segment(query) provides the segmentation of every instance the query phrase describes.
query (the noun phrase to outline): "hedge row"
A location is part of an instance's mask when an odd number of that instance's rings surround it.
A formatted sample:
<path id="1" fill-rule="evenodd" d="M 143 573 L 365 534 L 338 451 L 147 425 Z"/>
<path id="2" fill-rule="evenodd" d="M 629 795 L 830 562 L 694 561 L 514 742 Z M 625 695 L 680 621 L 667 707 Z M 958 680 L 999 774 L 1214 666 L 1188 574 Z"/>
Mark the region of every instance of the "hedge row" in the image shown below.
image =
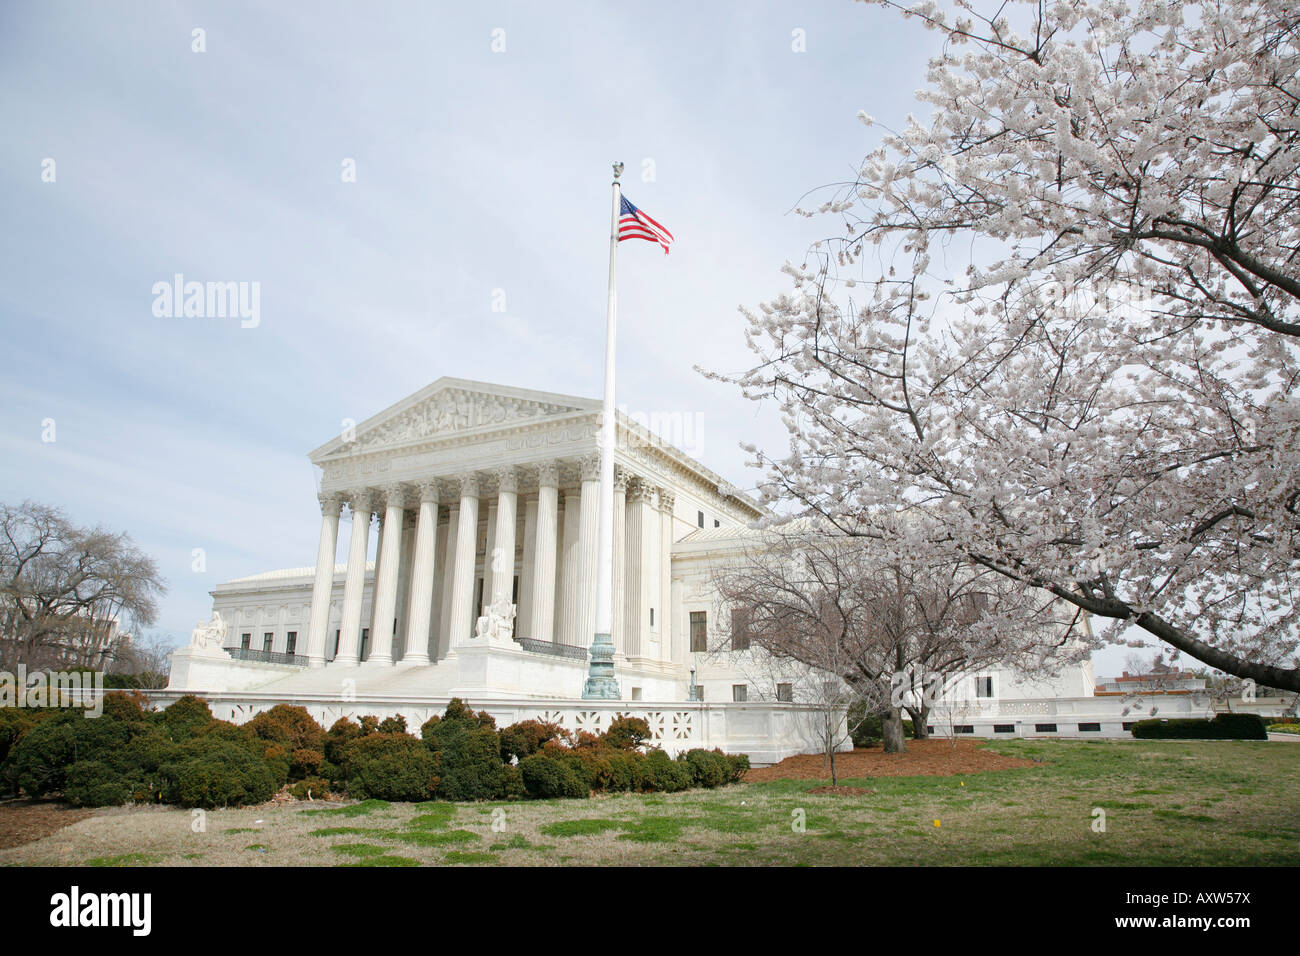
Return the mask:
<path id="1" fill-rule="evenodd" d="M 1222 739 L 1267 740 L 1266 723 L 1256 714 L 1219 714 L 1211 719 L 1149 719 L 1136 722 L 1131 729 L 1132 737 L 1144 739 Z"/>
<path id="2" fill-rule="evenodd" d="M 644 719 L 620 718 L 603 735 L 571 734 L 555 725 L 529 720 L 498 730 L 492 717 L 457 700 L 411 735 L 403 718 L 340 720 L 325 731 L 304 708 L 279 704 L 240 726 L 214 719 L 205 702 L 187 695 L 157 713 L 143 710 L 140 698 L 111 692 L 100 719 L 87 719 L 81 710 L 0 710 L 0 786 L 33 797 L 60 794 L 71 803 L 90 807 L 130 802 L 175 804 L 187 807 L 237 806 L 265 801 L 286 784 L 297 798 L 340 794 L 397 801 L 586 797 L 593 791 L 676 791 L 694 787 L 719 787 L 739 780 L 748 768 L 748 758 L 695 749 L 672 760 L 663 751 L 646 748 L 650 733 Z"/>

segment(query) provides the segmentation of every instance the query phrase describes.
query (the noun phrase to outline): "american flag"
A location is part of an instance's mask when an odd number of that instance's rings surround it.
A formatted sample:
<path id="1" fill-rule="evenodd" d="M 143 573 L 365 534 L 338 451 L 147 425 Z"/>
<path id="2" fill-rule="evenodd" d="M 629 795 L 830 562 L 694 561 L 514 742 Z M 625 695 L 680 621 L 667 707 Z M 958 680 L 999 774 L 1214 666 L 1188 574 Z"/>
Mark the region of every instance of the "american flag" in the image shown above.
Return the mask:
<path id="1" fill-rule="evenodd" d="M 627 239 L 640 239 L 659 242 L 666 255 L 674 238 L 670 232 L 635 206 L 624 196 L 620 196 L 621 201 L 618 237 L 620 242 Z"/>

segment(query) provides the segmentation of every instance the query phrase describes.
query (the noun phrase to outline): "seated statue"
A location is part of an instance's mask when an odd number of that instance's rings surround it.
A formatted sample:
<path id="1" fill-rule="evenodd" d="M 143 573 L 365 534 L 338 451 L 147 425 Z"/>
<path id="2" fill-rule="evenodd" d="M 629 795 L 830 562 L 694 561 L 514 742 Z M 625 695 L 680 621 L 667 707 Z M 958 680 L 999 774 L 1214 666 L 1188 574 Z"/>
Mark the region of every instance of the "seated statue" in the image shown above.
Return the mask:
<path id="1" fill-rule="evenodd" d="M 507 599 L 501 598 L 489 606 L 486 614 L 479 617 L 476 623 L 476 637 L 485 637 L 490 641 L 511 641 L 513 634 L 513 623 L 516 613 L 517 607 Z"/>
<path id="2" fill-rule="evenodd" d="M 223 648 L 228 626 L 221 616 L 219 611 L 214 610 L 212 620 L 206 623 L 199 621 L 192 633 L 190 644 L 190 648 L 197 651 L 224 653 Z"/>

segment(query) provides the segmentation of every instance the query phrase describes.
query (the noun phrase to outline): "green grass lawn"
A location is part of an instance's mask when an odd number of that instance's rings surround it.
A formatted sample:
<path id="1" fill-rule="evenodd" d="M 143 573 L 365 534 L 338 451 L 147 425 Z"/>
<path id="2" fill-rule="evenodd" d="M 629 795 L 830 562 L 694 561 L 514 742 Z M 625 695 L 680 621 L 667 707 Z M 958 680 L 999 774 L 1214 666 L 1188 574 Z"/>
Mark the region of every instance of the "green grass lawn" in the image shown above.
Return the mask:
<path id="1" fill-rule="evenodd" d="M 876 791 L 863 796 L 811 795 L 818 781 L 748 783 L 715 791 L 599 797 L 587 800 L 405 805 L 371 801 L 346 807 L 293 805 L 210 812 L 205 832 L 192 832 L 190 811 L 162 807 L 108 809 L 35 843 L 0 852 L 0 863 L 125 865 L 343 865 L 347 866 L 664 864 L 669 865 L 1300 865 L 1300 746 L 1274 742 L 1007 741 L 988 744 L 996 752 L 1043 761 L 1031 767 L 952 777 L 895 777 L 840 781 Z M 1097 809 L 1105 812 L 1105 832 L 1094 831 Z"/>

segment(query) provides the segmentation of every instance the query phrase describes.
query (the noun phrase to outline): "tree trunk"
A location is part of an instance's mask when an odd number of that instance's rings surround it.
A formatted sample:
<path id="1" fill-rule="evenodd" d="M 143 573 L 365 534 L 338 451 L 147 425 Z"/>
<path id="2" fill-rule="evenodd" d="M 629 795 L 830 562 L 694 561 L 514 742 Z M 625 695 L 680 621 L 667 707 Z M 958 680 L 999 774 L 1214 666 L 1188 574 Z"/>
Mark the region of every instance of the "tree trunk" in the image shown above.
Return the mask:
<path id="1" fill-rule="evenodd" d="M 928 739 L 930 735 L 928 731 L 927 726 L 929 707 L 923 704 L 921 707 L 907 707 L 906 709 L 913 725 L 913 739 Z"/>
<path id="2" fill-rule="evenodd" d="M 891 707 L 883 714 L 882 725 L 883 748 L 885 753 L 901 753 L 906 752 L 906 748 L 903 731 L 901 713 L 899 708 Z"/>

